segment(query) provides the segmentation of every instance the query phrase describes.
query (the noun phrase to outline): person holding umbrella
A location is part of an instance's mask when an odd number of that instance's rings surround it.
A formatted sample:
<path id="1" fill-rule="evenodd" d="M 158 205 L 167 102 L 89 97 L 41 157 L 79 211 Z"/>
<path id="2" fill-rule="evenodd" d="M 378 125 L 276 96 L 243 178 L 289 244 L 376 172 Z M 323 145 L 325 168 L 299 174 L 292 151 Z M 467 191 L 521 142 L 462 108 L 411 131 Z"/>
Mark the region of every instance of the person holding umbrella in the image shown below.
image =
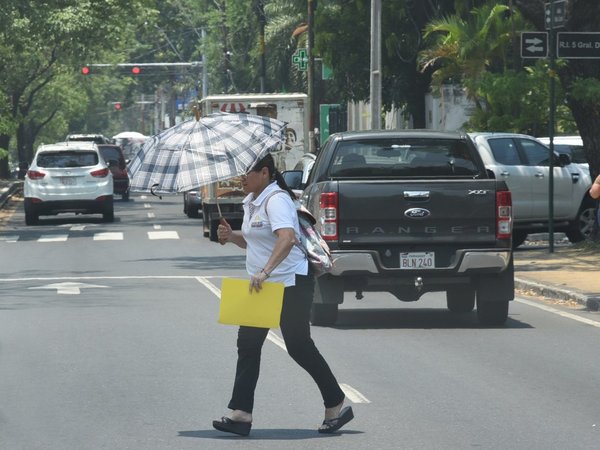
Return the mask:
<path id="1" fill-rule="evenodd" d="M 280 323 L 282 333 L 289 355 L 312 376 L 320 391 L 325 405 L 325 418 L 318 431 L 322 433 L 333 433 L 354 418 L 351 406 L 343 407 L 345 396 L 330 368 L 311 338 L 309 320 L 314 280 L 304 253 L 296 245 L 296 234 L 300 233 L 295 203 L 295 196 L 275 167 L 274 160 L 270 153 L 254 165 L 242 178 L 242 186 L 247 195 L 243 201 L 244 215 L 241 232 L 234 231 L 224 219 L 216 232 L 222 244 L 230 242 L 246 250 L 246 267 L 250 277 L 250 289 L 259 291 L 266 280 L 285 283 L 284 296 Z M 250 433 L 253 418 L 254 394 L 258 379 L 262 346 L 269 330 L 265 328 L 240 326 L 237 340 L 238 358 L 232 396 L 228 405 L 231 414 L 214 421 L 212 426 L 217 430 L 245 436 Z"/>

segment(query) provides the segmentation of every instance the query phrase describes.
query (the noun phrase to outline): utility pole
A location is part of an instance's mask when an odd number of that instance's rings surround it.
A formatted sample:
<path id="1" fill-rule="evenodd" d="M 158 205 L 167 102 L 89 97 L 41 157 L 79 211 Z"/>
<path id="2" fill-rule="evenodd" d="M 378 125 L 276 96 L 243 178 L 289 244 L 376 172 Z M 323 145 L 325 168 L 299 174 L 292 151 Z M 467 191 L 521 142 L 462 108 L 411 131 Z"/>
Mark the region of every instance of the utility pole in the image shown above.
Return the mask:
<path id="1" fill-rule="evenodd" d="M 556 40 L 554 0 L 551 1 L 550 8 L 549 51 L 550 55 L 549 80 L 550 107 L 549 116 L 549 183 L 549 226 L 548 230 L 549 252 L 554 253 L 554 160 L 554 142 L 555 120 L 556 99 L 555 92 L 556 64 Z"/>
<path id="2" fill-rule="evenodd" d="M 260 83 L 260 93 L 264 93 L 265 91 L 266 70 L 265 53 L 265 31 L 266 19 L 264 9 L 264 0 L 257 0 L 257 11 L 259 26 L 259 57 L 260 65 L 259 69 L 260 71 L 259 75 Z"/>
<path id="3" fill-rule="evenodd" d="M 308 0 L 308 28 L 307 51 L 308 55 L 307 78 L 308 112 L 308 151 L 311 153 L 315 153 L 314 130 L 314 68 L 314 57 L 313 53 L 314 41 L 314 4 L 313 0 Z"/>
<path id="4" fill-rule="evenodd" d="M 371 120 L 371 129 L 376 130 L 381 129 L 381 0 L 371 0 L 371 32 L 370 75 L 370 98 Z"/>

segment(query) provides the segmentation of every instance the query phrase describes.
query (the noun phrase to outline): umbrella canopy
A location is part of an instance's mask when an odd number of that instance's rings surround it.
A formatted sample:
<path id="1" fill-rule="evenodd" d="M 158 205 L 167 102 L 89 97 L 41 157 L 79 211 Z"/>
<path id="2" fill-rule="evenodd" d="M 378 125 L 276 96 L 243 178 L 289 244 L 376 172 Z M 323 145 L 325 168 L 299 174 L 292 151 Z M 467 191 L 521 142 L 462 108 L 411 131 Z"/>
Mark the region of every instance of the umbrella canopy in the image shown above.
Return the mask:
<path id="1" fill-rule="evenodd" d="M 215 182 L 229 179 L 246 173 L 258 160 L 266 155 L 269 151 L 280 148 L 285 140 L 285 123 L 272 118 L 239 113 L 216 113 L 197 119 L 192 119 L 174 126 L 148 139 L 142 148 L 130 163 L 131 191 L 171 193 L 188 191 Z"/>
<path id="2" fill-rule="evenodd" d="M 142 140 L 147 138 L 148 137 L 143 134 L 138 132 L 132 131 L 126 131 L 118 134 L 112 137 L 114 139 L 137 139 Z"/>

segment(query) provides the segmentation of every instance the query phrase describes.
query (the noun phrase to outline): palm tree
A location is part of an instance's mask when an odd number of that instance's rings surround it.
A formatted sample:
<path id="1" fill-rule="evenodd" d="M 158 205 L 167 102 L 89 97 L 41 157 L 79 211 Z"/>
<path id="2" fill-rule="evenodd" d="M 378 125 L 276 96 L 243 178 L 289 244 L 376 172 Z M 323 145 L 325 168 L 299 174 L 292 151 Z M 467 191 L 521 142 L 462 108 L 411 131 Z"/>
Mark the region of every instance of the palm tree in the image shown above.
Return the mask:
<path id="1" fill-rule="evenodd" d="M 507 64 L 507 55 L 515 26 L 519 27 L 524 26 L 523 19 L 512 10 L 510 18 L 518 24 L 505 20 L 505 16 L 511 11 L 507 5 L 498 4 L 494 1 L 472 10 L 468 18 L 464 19 L 456 15 L 434 21 L 427 25 L 424 34 L 425 38 L 434 38 L 433 44 L 419 54 L 419 62 L 421 70 L 434 69 L 432 85 L 439 87 L 446 81 L 462 82 L 466 80 L 477 81 L 485 71 L 505 71 Z"/>

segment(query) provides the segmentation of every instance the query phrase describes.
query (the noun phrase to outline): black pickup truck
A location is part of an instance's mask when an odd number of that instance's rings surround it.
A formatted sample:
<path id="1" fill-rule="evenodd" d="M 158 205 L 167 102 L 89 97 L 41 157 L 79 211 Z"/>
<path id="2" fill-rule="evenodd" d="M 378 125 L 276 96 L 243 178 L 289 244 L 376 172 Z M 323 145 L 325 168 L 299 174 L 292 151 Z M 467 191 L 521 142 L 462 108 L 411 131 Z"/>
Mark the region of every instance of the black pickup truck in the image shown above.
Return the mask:
<path id="1" fill-rule="evenodd" d="M 504 182 L 495 179 L 486 169 L 469 136 L 463 132 L 407 131 L 388 131 L 345 132 L 332 135 L 323 146 L 305 184 L 291 187 L 302 190 L 301 201 L 314 215 L 320 232 L 331 248 L 335 266 L 332 273 L 317 278 L 311 320 L 314 325 L 330 325 L 335 323 L 345 292 L 355 292 L 358 299 L 366 292 L 389 292 L 402 301 L 416 301 L 426 292 L 446 291 L 447 307 L 454 313 L 472 312 L 476 300 L 478 320 L 485 325 L 502 325 L 507 319 L 509 302 L 515 297 L 512 250 L 512 196 Z M 285 178 L 300 180 L 299 174 L 288 172 Z"/>

